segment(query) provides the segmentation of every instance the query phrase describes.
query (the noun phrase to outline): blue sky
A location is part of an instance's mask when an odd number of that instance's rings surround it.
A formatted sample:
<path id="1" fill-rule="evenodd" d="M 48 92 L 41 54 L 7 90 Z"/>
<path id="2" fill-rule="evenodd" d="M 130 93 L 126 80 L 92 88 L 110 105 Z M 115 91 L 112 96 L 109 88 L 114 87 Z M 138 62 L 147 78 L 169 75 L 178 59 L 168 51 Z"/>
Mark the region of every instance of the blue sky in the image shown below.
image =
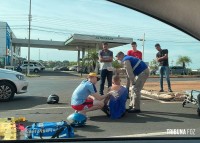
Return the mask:
<path id="1" fill-rule="evenodd" d="M 194 69 L 200 68 L 200 60 L 199 56 L 200 48 L 200 43 L 195 39 L 180 31 L 157 20 L 143 14 L 116 4 L 102 0 L 32 0 L 32 6 L 31 39 L 51 40 L 60 41 L 65 41 L 71 34 L 76 33 L 89 34 L 113 36 L 130 37 L 134 39 L 138 44 L 138 50 L 142 50 L 142 42 L 136 40 L 143 37 L 144 32 L 145 33 L 144 60 L 147 62 L 154 60 L 157 52 L 154 47 L 155 43 L 160 43 L 163 49 L 167 48 L 169 51 L 169 59 L 170 65 L 174 60 L 173 65 L 175 65 L 176 61 L 179 56 L 188 56 L 192 59 L 192 63 L 188 66 Z M 8 23 L 15 34 L 18 38 L 28 38 L 28 24 L 29 0 L 1 0 L 0 5 L 1 12 L 0 15 L 0 21 L 8 22 Z M 63 51 L 48 49 L 40 49 L 40 60 L 65 60 L 74 61 L 78 58 L 75 56 L 76 52 Z M 39 60 L 39 48 L 31 48 L 31 59 L 35 60 Z M 119 51 L 127 52 L 132 47 L 129 45 L 124 46 L 111 49 L 115 54 Z M 22 57 L 27 57 L 27 48 L 22 48 Z"/>

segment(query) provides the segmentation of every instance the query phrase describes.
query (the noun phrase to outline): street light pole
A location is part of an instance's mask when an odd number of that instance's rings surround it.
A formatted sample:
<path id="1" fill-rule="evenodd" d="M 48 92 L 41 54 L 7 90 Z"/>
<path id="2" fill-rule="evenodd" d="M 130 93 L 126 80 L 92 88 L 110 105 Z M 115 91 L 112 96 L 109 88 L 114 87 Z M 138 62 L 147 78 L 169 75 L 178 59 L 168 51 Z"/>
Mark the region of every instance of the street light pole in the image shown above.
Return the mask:
<path id="1" fill-rule="evenodd" d="M 137 39 L 140 41 L 142 41 L 142 48 L 143 46 L 142 52 L 143 50 L 142 55 L 142 59 L 144 62 L 144 48 L 145 36 L 145 32 L 142 39 Z"/>
<path id="2" fill-rule="evenodd" d="M 30 1 L 29 14 L 29 18 L 28 16 L 29 20 L 29 34 L 28 47 L 28 60 L 27 73 L 29 76 L 30 72 L 30 34 L 31 20 L 31 0 Z"/>

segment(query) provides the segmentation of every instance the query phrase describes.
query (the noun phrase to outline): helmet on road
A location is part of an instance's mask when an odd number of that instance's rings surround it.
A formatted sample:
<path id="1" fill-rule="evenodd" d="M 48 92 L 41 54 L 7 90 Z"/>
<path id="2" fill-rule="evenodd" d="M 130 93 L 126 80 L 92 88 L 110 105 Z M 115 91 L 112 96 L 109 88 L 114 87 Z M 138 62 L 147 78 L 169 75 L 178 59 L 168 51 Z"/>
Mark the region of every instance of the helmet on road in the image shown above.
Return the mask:
<path id="1" fill-rule="evenodd" d="M 50 94 L 47 100 L 47 103 L 50 104 L 54 104 L 59 102 L 59 96 L 55 94 L 51 94 L 51 96 Z"/>
<path id="2" fill-rule="evenodd" d="M 85 115 L 78 113 L 73 113 L 67 117 L 67 119 L 70 123 L 72 126 L 77 127 L 84 126 L 87 120 L 87 117 Z"/>

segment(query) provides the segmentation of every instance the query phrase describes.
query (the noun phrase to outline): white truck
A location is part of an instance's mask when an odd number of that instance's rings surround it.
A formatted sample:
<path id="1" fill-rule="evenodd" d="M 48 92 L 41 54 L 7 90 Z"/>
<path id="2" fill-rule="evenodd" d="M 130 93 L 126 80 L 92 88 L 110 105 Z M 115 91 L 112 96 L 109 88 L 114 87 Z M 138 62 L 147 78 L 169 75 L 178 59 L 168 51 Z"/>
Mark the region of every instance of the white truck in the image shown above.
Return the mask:
<path id="1" fill-rule="evenodd" d="M 34 64 L 36 66 L 40 66 L 40 70 L 42 71 L 45 70 L 45 66 L 41 63 L 38 61 L 30 61 L 29 63 L 32 64 Z M 28 64 L 28 62 L 26 59 L 25 62 L 24 60 L 22 64 Z"/>
<path id="2" fill-rule="evenodd" d="M 37 73 L 41 71 L 41 67 L 37 65 L 33 64 L 29 64 L 29 69 L 32 73 L 33 72 Z M 28 70 L 28 64 L 22 64 L 18 69 L 19 72 L 24 72 Z"/>

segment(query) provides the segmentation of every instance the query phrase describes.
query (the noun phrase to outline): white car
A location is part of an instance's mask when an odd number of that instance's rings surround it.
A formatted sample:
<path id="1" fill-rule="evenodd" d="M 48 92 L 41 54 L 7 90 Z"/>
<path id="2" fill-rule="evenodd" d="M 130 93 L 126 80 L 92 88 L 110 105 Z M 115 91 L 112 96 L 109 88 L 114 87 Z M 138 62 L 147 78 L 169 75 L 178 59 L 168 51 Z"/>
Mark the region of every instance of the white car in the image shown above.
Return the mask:
<path id="1" fill-rule="evenodd" d="M 69 70 L 72 71 L 77 71 L 77 67 L 79 66 L 76 65 L 74 66 L 69 67 Z"/>
<path id="2" fill-rule="evenodd" d="M 28 85 L 28 81 L 26 80 L 24 75 L 18 72 L 10 70 L 0 68 L 0 101 L 8 101 L 13 99 L 15 94 L 19 94 L 27 92 Z"/>
<path id="3" fill-rule="evenodd" d="M 32 71 L 36 73 L 40 72 L 41 71 L 41 67 L 37 65 L 33 64 L 29 64 L 29 68 L 31 72 Z M 22 72 L 20 71 L 26 71 L 28 67 L 28 64 L 22 64 L 19 69 L 18 71 Z"/>

